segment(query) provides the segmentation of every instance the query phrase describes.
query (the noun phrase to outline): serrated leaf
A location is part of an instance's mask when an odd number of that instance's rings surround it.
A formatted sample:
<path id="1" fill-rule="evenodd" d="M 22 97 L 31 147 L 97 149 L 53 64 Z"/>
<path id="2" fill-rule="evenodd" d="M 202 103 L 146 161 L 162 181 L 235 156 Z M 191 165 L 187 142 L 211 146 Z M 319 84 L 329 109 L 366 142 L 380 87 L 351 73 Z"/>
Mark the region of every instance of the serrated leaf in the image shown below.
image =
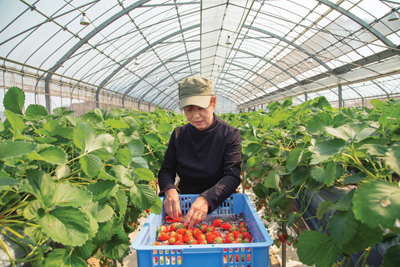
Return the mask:
<path id="1" fill-rule="evenodd" d="M 344 183 L 352 184 L 356 184 L 365 179 L 366 175 L 364 173 L 360 172 L 359 173 L 353 174 L 344 178 Z"/>
<path id="2" fill-rule="evenodd" d="M 367 125 L 363 123 L 349 123 L 336 128 L 328 127 L 326 127 L 326 132 L 331 135 L 341 139 L 345 141 L 350 140 L 352 140 L 356 142 L 360 141 L 366 138 L 376 131 L 378 129 L 368 127 L 364 127 Z"/>
<path id="3" fill-rule="evenodd" d="M 90 154 L 88 154 L 83 156 L 79 159 L 79 163 L 80 163 L 82 168 L 86 175 L 90 176 L 88 177 L 93 177 L 97 175 L 102 167 L 102 162 L 100 158 L 98 156 Z"/>
<path id="4" fill-rule="evenodd" d="M 352 207 L 352 202 L 354 195 L 355 190 L 351 190 L 350 192 L 342 197 L 338 200 L 333 207 L 333 209 L 343 211 L 350 211 Z"/>
<path id="5" fill-rule="evenodd" d="M 24 104 L 25 98 L 24 92 L 19 88 L 15 87 L 10 87 L 7 91 L 4 97 L 3 104 L 3 105 L 5 109 L 13 112 L 13 113 L 22 115 L 22 109 Z"/>
<path id="6" fill-rule="evenodd" d="M 368 154 L 376 156 L 384 156 L 388 151 L 388 150 L 387 146 L 376 144 L 365 144 L 360 147 L 359 146 L 359 150 L 365 150 L 369 153 Z"/>
<path id="7" fill-rule="evenodd" d="M 399 175 L 400 175 L 400 147 L 392 147 L 394 148 L 390 148 L 386 155 L 385 159 L 388 165 Z"/>
<path id="8" fill-rule="evenodd" d="M 153 204 L 150 208 L 150 212 L 156 214 L 161 214 L 162 212 L 163 203 L 160 198 L 156 198 L 156 202 L 154 203 Z"/>
<path id="9" fill-rule="evenodd" d="M 86 216 L 89 222 L 89 232 L 88 237 L 89 235 L 89 240 L 95 237 L 99 228 L 99 225 L 97 221 L 90 212 L 84 209 L 80 209 Z"/>
<path id="10" fill-rule="evenodd" d="M 104 244 L 111 239 L 115 232 L 116 232 L 118 223 L 115 217 L 112 217 L 111 219 L 104 223 L 99 223 L 99 227 L 96 235 L 93 239 L 93 243 L 98 245 L 102 245 Z"/>
<path id="11" fill-rule="evenodd" d="M 303 155 L 304 149 L 302 148 L 296 148 L 289 152 L 286 163 L 286 166 L 288 171 L 291 172 L 296 169 L 302 158 L 302 153 Z"/>
<path id="12" fill-rule="evenodd" d="M 259 166 L 260 162 L 261 164 L 262 158 L 258 156 L 253 156 L 248 159 L 246 163 L 248 167 L 252 168 L 255 167 Z"/>
<path id="13" fill-rule="evenodd" d="M 87 187 L 87 190 L 91 192 L 93 197 L 93 202 L 98 201 L 96 202 L 102 203 L 106 201 L 112 197 L 117 191 L 119 188 L 118 184 L 112 181 L 108 180 L 102 180 L 95 183 L 91 184 Z"/>
<path id="14" fill-rule="evenodd" d="M 130 166 L 130 165 L 132 161 L 132 155 L 131 151 L 127 148 L 123 148 L 119 150 L 118 150 L 116 154 L 116 157 L 121 164 L 126 167 Z"/>
<path id="15" fill-rule="evenodd" d="M 157 135 L 153 133 L 150 133 L 143 136 L 143 137 L 146 143 L 150 145 L 151 146 L 155 146 L 159 144 L 159 139 Z"/>
<path id="16" fill-rule="evenodd" d="M 97 177 L 99 178 L 97 179 L 108 180 L 112 181 L 117 182 L 117 179 L 116 178 L 112 176 L 108 173 L 103 170 L 100 170 L 100 171 Z"/>
<path id="17" fill-rule="evenodd" d="M 114 235 L 112 236 L 111 240 L 106 243 L 104 247 L 104 251 L 103 252 L 105 257 L 109 259 L 121 259 L 128 255 L 130 242 L 128 237 L 125 232 L 121 231 L 123 230 L 118 229 Z"/>
<path id="18" fill-rule="evenodd" d="M 47 212 L 40 208 L 37 213 L 37 219 L 42 230 L 52 239 L 57 242 L 64 244 L 64 245 L 79 246 L 83 245 L 88 239 L 90 237 L 88 235 L 90 231 L 89 222 L 87 218 L 83 212 L 76 208 L 72 207 L 58 207 L 58 208 L 51 210 Z"/>
<path id="19" fill-rule="evenodd" d="M 16 114 L 8 110 L 5 110 L 4 113 L 8 120 L 11 125 L 14 132 L 21 132 L 24 130 L 25 126 L 23 119 Z"/>
<path id="20" fill-rule="evenodd" d="M 128 203 L 128 198 L 124 191 L 118 190 L 116 194 L 114 195 L 117 201 L 119 210 L 119 220 L 122 220 L 124 217 L 127 209 Z"/>
<path id="21" fill-rule="evenodd" d="M 388 228 L 393 227 L 396 219 L 400 218 L 399 205 L 400 207 L 400 188 L 397 186 L 388 182 L 378 180 L 370 181 L 363 183 L 355 193 L 353 200 L 353 210 L 357 219 L 373 228 L 380 225 Z"/>
<path id="22" fill-rule="evenodd" d="M 105 126 L 106 128 L 117 129 L 125 129 L 130 127 L 127 124 L 120 120 L 116 119 L 107 119 L 105 122 Z"/>
<path id="23" fill-rule="evenodd" d="M 40 105 L 34 104 L 32 104 L 28 106 L 25 113 L 25 117 L 29 120 L 37 121 L 46 118 L 49 114 L 46 108 Z"/>
<path id="24" fill-rule="evenodd" d="M 131 159 L 133 160 L 132 161 L 131 166 L 135 168 L 144 168 L 148 169 L 149 167 L 149 165 L 147 161 L 142 157 L 135 157 Z"/>
<path id="25" fill-rule="evenodd" d="M 280 177 L 278 173 L 274 170 L 272 171 L 271 171 L 265 179 L 264 186 L 268 188 L 271 188 L 276 189 L 280 191 L 279 183 L 280 179 Z"/>
<path id="26" fill-rule="evenodd" d="M 135 139 L 133 140 L 132 140 L 128 143 L 127 148 L 131 151 L 132 155 L 132 157 L 141 157 L 143 155 L 144 151 L 144 146 L 142 142 L 139 140 Z"/>
<path id="27" fill-rule="evenodd" d="M 100 204 L 97 202 L 92 202 L 82 208 L 90 212 L 92 216 L 96 219 L 97 222 L 102 223 L 108 221 L 114 215 L 114 211 L 113 210 L 109 205 L 105 204 Z"/>
<path id="28" fill-rule="evenodd" d="M 53 164 L 61 165 L 67 162 L 67 154 L 61 148 L 52 146 L 47 148 L 46 148 L 38 152 L 42 159 L 47 162 Z"/>
<path id="29" fill-rule="evenodd" d="M 8 159 L 13 158 L 19 157 L 27 154 L 33 151 L 38 147 L 35 143 L 26 142 L 22 141 L 6 141 L 4 142 L 0 142 L 0 160 Z"/>
<path id="30" fill-rule="evenodd" d="M 34 140 L 42 144 L 49 144 L 53 143 L 57 141 L 57 139 L 52 137 L 34 137 Z"/>
<path id="31" fill-rule="evenodd" d="M 300 185 L 304 183 L 310 176 L 310 170 L 308 167 L 302 166 L 298 166 L 292 173 L 291 172 L 290 179 L 293 185 Z"/>
<path id="32" fill-rule="evenodd" d="M 80 257 L 72 253 L 72 251 L 68 249 L 58 248 L 59 249 L 55 249 L 49 253 L 46 257 L 44 262 L 45 266 L 46 267 L 62 266 L 63 267 L 87 267 L 87 264 L 88 265 L 86 261 Z"/>
<path id="33" fill-rule="evenodd" d="M 325 129 L 326 126 L 331 125 L 332 125 L 333 121 L 331 115 L 325 112 L 320 112 L 312 117 L 308 122 L 306 127 L 308 132 L 312 134 L 318 134 L 322 133 Z"/>
<path id="34" fill-rule="evenodd" d="M 373 228 L 369 227 L 368 225 L 364 224 L 357 220 L 357 225 L 356 229 L 357 229 L 355 234 L 350 241 L 345 244 L 342 250 L 345 253 L 350 255 L 351 254 L 356 253 L 360 251 L 363 251 L 369 247 L 373 247 L 383 239 L 383 235 L 382 231 L 379 227 Z"/>
<path id="35" fill-rule="evenodd" d="M 334 205 L 334 203 L 330 201 L 322 201 L 324 202 L 320 202 L 318 206 L 316 215 L 318 220 L 321 220 L 323 217 L 328 208 L 329 208 Z"/>
<path id="36" fill-rule="evenodd" d="M 53 197 L 51 201 L 53 206 L 68 206 L 79 207 L 85 205 L 91 201 L 92 197 L 91 193 L 83 189 L 73 185 L 64 183 L 63 183 L 56 185 L 56 186 Z"/>
<path id="37" fill-rule="evenodd" d="M 342 140 L 338 139 L 334 139 L 332 140 L 328 140 L 319 142 L 315 147 L 310 147 L 309 149 L 312 153 L 313 151 L 312 159 L 310 163 L 311 164 L 317 164 L 329 159 L 331 159 L 337 155 L 338 154 L 342 152 L 345 147 L 346 142 Z"/>
<path id="38" fill-rule="evenodd" d="M 116 165 L 109 170 L 109 174 L 116 178 L 120 183 L 128 187 L 130 187 L 134 185 L 134 182 L 130 172 L 124 166 L 120 165 Z"/>
<path id="39" fill-rule="evenodd" d="M 336 175 L 336 167 L 334 162 L 328 162 L 324 167 L 325 172 L 324 179 L 324 184 L 328 186 L 332 186 L 334 184 Z"/>
<path id="40" fill-rule="evenodd" d="M 311 177 L 316 181 L 322 184 L 324 183 L 325 175 L 325 173 L 324 168 L 317 166 L 313 166 L 311 169 Z"/>
<path id="41" fill-rule="evenodd" d="M 36 200 L 29 201 L 25 208 L 24 207 L 23 215 L 27 220 L 31 220 L 37 217 L 36 216 L 36 215 L 39 208 L 42 208 L 42 206 L 39 200 L 38 199 L 34 199 Z"/>
<path id="42" fill-rule="evenodd" d="M 130 195 L 132 203 L 138 208 L 141 209 L 149 209 L 156 201 L 158 197 L 155 192 L 149 185 L 145 184 L 136 184 L 138 185 L 133 185 L 130 190 Z"/>
<path id="43" fill-rule="evenodd" d="M 152 181 L 154 179 L 154 175 L 152 171 L 148 169 L 142 168 L 136 168 L 132 171 L 135 173 L 135 180 L 139 180 Z"/>
<path id="44" fill-rule="evenodd" d="M 385 106 L 384 102 L 380 101 L 382 100 L 376 99 L 372 99 L 370 102 L 372 105 L 382 111 L 386 110 L 385 109 Z"/>
<path id="45" fill-rule="evenodd" d="M 107 160 L 114 154 L 117 149 L 117 144 L 114 137 L 108 134 L 101 134 L 94 139 L 92 143 L 91 142 L 87 148 L 87 152 L 98 157 L 103 160 Z"/>
<path id="46" fill-rule="evenodd" d="M 59 116 L 60 117 L 69 115 L 75 112 L 76 111 L 70 110 L 69 111 L 67 107 L 58 107 L 53 109 L 53 113 Z"/>
<path id="47" fill-rule="evenodd" d="M 337 247 L 336 247 L 332 238 L 325 234 L 313 231 L 305 231 L 299 236 L 298 241 L 297 252 L 299 259 L 301 262 L 310 266 L 314 265 L 317 267 L 324 266 L 332 266 L 338 258 L 339 254 Z"/>
<path id="48" fill-rule="evenodd" d="M 248 156 L 249 157 L 251 157 L 255 155 L 261 151 L 262 150 L 262 146 L 258 143 L 251 143 L 243 147 L 244 154 Z"/>
<path id="49" fill-rule="evenodd" d="M 329 217 L 328 222 L 328 228 L 330 232 L 330 235 L 336 243 L 340 248 L 352 238 L 356 232 L 357 224 L 354 215 L 351 211 L 344 211 L 346 212 L 341 212 Z"/>
<path id="50" fill-rule="evenodd" d="M 56 170 L 56 175 L 58 179 L 59 179 L 66 176 L 70 174 L 70 167 L 68 165 L 64 165 L 62 166 Z"/>
<path id="51" fill-rule="evenodd" d="M 42 171 L 34 170 L 27 170 L 26 173 L 27 179 L 28 177 L 28 182 L 31 187 L 33 191 L 32 192 L 41 203 L 41 204 L 47 208 L 51 208 L 53 206 L 52 204 L 52 200 L 55 189 L 55 185 L 48 174 L 46 174 Z"/>
<path id="52" fill-rule="evenodd" d="M 3 186 L 10 186 L 17 185 L 21 184 L 21 181 L 10 177 L 7 173 L 3 172 L 0 172 L 0 185 Z"/>
<path id="53" fill-rule="evenodd" d="M 74 247 L 73 253 L 72 254 L 78 257 L 80 257 L 84 259 L 88 259 L 92 254 L 93 244 L 92 245 L 92 240 L 88 240 L 84 245 L 78 247 Z"/>
<path id="54" fill-rule="evenodd" d="M 158 124 L 157 128 L 160 133 L 169 133 L 173 131 L 173 126 L 169 123 L 162 123 Z"/>
<path id="55" fill-rule="evenodd" d="M 75 128 L 73 136 L 73 141 L 76 147 L 77 147 L 82 150 L 82 154 L 88 152 L 88 148 L 91 143 L 93 143 L 94 140 L 96 136 L 95 130 L 90 124 L 86 123 L 79 123 Z"/>
<path id="56" fill-rule="evenodd" d="M 386 267 L 396 267 L 399 265 L 400 259 L 400 245 L 395 245 L 387 249 L 387 250 L 383 258 L 383 266 Z"/>

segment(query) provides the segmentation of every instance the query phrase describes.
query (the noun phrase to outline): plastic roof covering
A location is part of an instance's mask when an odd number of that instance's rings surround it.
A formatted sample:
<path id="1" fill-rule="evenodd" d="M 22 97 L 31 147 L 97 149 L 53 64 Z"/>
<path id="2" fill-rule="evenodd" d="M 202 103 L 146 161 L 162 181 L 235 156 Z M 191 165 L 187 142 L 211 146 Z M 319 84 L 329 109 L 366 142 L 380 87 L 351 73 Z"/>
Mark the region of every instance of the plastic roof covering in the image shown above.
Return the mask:
<path id="1" fill-rule="evenodd" d="M 193 75 L 201 75 L 214 80 L 216 95 L 228 99 L 240 108 L 250 107 L 292 96 L 299 102 L 304 101 L 304 92 L 310 98 L 323 95 L 333 102 L 338 100 L 337 84 L 343 85 L 343 99 L 399 93 L 400 49 L 400 21 L 387 21 L 391 11 L 399 13 L 400 1 L 358 0 L 339 1 L 317 0 L 292 1 L 288 0 L 252 1 L 240 0 L 173 1 L 157 0 L 148 1 L 124 0 L 16 0 L 12 1 L 0 1 L 0 55 L 5 65 L 21 68 L 25 65 L 32 66 L 67 77 L 84 81 L 156 104 L 163 108 L 178 110 L 178 82 L 184 78 Z M 84 11 L 91 22 L 87 27 L 79 24 Z M 233 40 L 231 46 L 225 43 L 228 36 Z M 379 82 L 369 81 L 379 78 Z"/>

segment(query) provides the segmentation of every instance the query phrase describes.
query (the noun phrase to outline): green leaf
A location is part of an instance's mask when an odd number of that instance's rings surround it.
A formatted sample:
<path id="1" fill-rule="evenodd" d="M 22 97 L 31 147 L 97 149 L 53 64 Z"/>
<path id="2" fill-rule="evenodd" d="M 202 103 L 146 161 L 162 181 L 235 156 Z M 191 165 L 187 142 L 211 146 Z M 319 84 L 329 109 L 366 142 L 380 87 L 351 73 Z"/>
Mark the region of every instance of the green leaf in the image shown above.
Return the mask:
<path id="1" fill-rule="evenodd" d="M 278 173 L 274 170 L 272 171 L 271 171 L 265 179 L 264 186 L 268 188 L 271 188 L 276 189 L 280 191 L 279 183 L 280 179 L 280 177 Z"/>
<path id="2" fill-rule="evenodd" d="M 275 192 L 272 194 L 271 195 L 269 203 L 269 207 L 273 210 L 275 210 L 275 208 L 279 203 L 285 199 L 287 194 L 285 189 L 283 189 L 279 194 Z"/>
<path id="3" fill-rule="evenodd" d="M 349 242 L 345 244 L 342 250 L 344 253 L 349 254 L 357 253 L 359 251 L 363 251 L 369 247 L 373 247 L 383 239 L 383 235 L 382 230 L 378 227 L 374 228 L 370 228 L 368 225 L 364 224 L 357 220 L 357 230 L 355 234 Z"/>
<path id="4" fill-rule="evenodd" d="M 46 118 L 49 114 L 46 108 L 40 105 L 34 104 L 32 104 L 28 106 L 25 113 L 25 117 L 29 120 L 34 121 L 38 121 Z"/>
<path id="5" fill-rule="evenodd" d="M 92 254 L 93 247 L 92 240 L 88 240 L 83 246 L 75 247 L 74 248 L 72 255 L 83 258 L 84 259 L 88 259 Z"/>
<path id="6" fill-rule="evenodd" d="M 378 99 L 372 99 L 370 102 L 372 105 L 382 111 L 384 111 L 386 108 L 385 103 Z"/>
<path id="7" fill-rule="evenodd" d="M 107 128 L 116 129 L 125 129 L 130 127 L 127 124 L 120 120 L 114 119 L 107 119 L 105 123 L 105 127 Z"/>
<path id="8" fill-rule="evenodd" d="M 87 218 L 83 212 L 76 208 L 72 207 L 60 207 L 46 212 L 42 209 L 38 209 L 37 217 L 39 224 L 43 231 L 51 238 L 55 241 L 64 244 L 64 245 L 79 246 L 83 245 L 88 239 L 90 237 L 88 235 L 90 231 L 89 222 Z"/>
<path id="9" fill-rule="evenodd" d="M 291 227 L 297 218 L 301 216 L 296 212 L 293 212 L 293 211 L 289 214 L 288 218 L 287 227 Z"/>
<path id="10" fill-rule="evenodd" d="M 384 262 L 383 266 L 386 267 L 396 267 L 399 265 L 400 259 L 400 245 L 395 245 L 393 246 L 392 246 L 388 249 L 387 250 L 383 258 L 383 262 Z"/>
<path id="11" fill-rule="evenodd" d="M 129 172 L 126 168 L 121 165 L 116 165 L 110 169 L 109 174 L 116 178 L 120 183 L 128 187 L 130 187 L 134 185 L 134 181 L 133 180 L 130 171 Z"/>
<path id="12" fill-rule="evenodd" d="M 12 111 L 13 113 L 22 115 L 22 109 L 24 104 L 25 98 L 24 92 L 19 88 L 15 87 L 12 87 L 7 90 L 7 92 L 4 97 L 3 104 L 3 105 L 6 110 Z"/>
<path id="13" fill-rule="evenodd" d="M 351 190 L 350 192 L 342 197 L 338 200 L 333 207 L 333 209 L 343 211 L 350 211 L 352 208 L 352 202 L 354 195 L 355 190 Z"/>
<path id="14" fill-rule="evenodd" d="M 89 235 L 89 240 L 95 237 L 99 228 L 99 225 L 97 221 L 90 212 L 84 209 L 80 209 L 86 216 L 89 222 L 89 232 L 88 237 Z"/>
<path id="15" fill-rule="evenodd" d="M 103 203 L 109 199 L 118 191 L 119 187 L 115 182 L 108 180 L 102 180 L 95 183 L 90 184 L 87 188 L 87 190 L 91 192 L 93 196 L 93 202 L 98 201 L 99 203 Z"/>
<path id="16" fill-rule="evenodd" d="M 311 164 L 317 164 L 334 157 L 338 154 L 342 152 L 345 147 L 346 142 L 342 140 L 338 139 L 334 139 L 332 140 L 322 141 L 318 143 L 315 147 L 310 147 L 309 149 L 312 153 L 313 151 L 312 159 L 310 163 Z"/>
<path id="17" fill-rule="evenodd" d="M 116 141 L 114 137 L 108 134 L 101 134 L 95 138 L 93 142 L 89 144 L 87 148 L 87 152 L 98 157 L 103 160 L 107 160 L 114 154 L 117 149 L 117 145 Z"/>
<path id="18" fill-rule="evenodd" d="M 330 201 L 322 201 L 324 202 L 320 202 L 318 206 L 316 215 L 318 220 L 321 220 L 323 217 L 325 213 L 328 209 L 329 208 L 334 205 L 334 203 Z"/>
<path id="19" fill-rule="evenodd" d="M 320 134 L 324 131 L 326 126 L 331 125 L 332 125 L 333 121 L 331 115 L 325 112 L 320 112 L 312 117 L 308 122 L 306 127 L 308 132 L 312 134 Z"/>
<path id="20" fill-rule="evenodd" d="M 287 167 L 287 170 L 290 172 L 296 169 L 302 158 L 302 157 L 304 150 L 303 148 L 296 148 L 289 152 L 286 163 Z"/>
<path id="21" fill-rule="evenodd" d="M 173 126 L 169 123 L 162 123 L 158 124 L 157 128 L 160 133 L 169 133 L 173 131 Z"/>
<path id="22" fill-rule="evenodd" d="M 360 173 L 356 173 L 351 175 L 344 178 L 344 183 L 352 184 L 356 184 L 365 179 L 366 175 L 362 172 L 358 172 Z"/>
<path id="23" fill-rule="evenodd" d="M 310 176 L 310 170 L 308 167 L 302 166 L 298 166 L 292 173 L 291 172 L 290 179 L 293 185 L 300 185 L 304 183 Z"/>
<path id="24" fill-rule="evenodd" d="M 324 180 L 324 184 L 328 186 L 332 186 L 334 184 L 336 176 L 336 167 L 334 162 L 328 162 L 324 167 L 325 173 Z"/>
<path id="25" fill-rule="evenodd" d="M 153 147 L 159 144 L 159 139 L 157 135 L 153 133 L 149 133 L 151 134 L 147 134 L 143 136 L 144 139 L 146 143 Z"/>
<path id="26" fill-rule="evenodd" d="M 55 249 L 49 253 L 46 257 L 44 262 L 45 266 L 46 267 L 62 266 L 63 267 L 87 267 L 88 265 L 86 261 L 80 257 L 74 254 L 73 254 L 71 250 L 62 248 L 57 248 L 59 249 Z"/>
<path id="27" fill-rule="evenodd" d="M 97 175 L 102 167 L 102 162 L 100 158 L 98 156 L 90 154 L 88 154 L 83 156 L 79 159 L 79 163 L 80 163 L 82 168 L 86 175 L 90 176 L 88 177 L 93 177 Z"/>
<path id="28" fill-rule="evenodd" d="M 25 123 L 24 123 L 23 119 L 16 114 L 8 110 L 5 110 L 4 113 L 11 125 L 14 132 L 18 132 L 17 131 L 21 132 L 23 131 L 25 127 Z"/>
<path id="29" fill-rule="evenodd" d="M 118 229 L 114 235 L 112 236 L 111 240 L 106 243 L 104 247 L 104 251 L 103 252 L 105 257 L 109 259 L 121 259 L 128 255 L 129 251 L 130 241 L 126 233 L 119 229 Z"/>
<path id="30" fill-rule="evenodd" d="M 61 165 L 67 162 L 67 154 L 61 148 L 52 146 L 50 147 L 48 147 L 38 152 L 42 159 L 47 162 L 53 164 Z"/>
<path id="31" fill-rule="evenodd" d="M 36 217 L 37 212 L 39 208 L 42 208 L 42 206 L 39 200 L 38 199 L 34 199 L 36 200 L 29 201 L 25 208 L 24 209 L 23 214 L 26 219 L 29 220 L 35 219 Z"/>
<path id="32" fill-rule="evenodd" d="M 154 175 L 152 171 L 148 169 L 142 168 L 137 168 L 132 171 L 136 174 L 135 180 L 141 180 L 152 181 L 154 179 Z"/>
<path id="33" fill-rule="evenodd" d="M 392 147 L 394 148 L 390 148 L 388 152 L 386 153 L 386 157 L 385 159 L 388 165 L 399 175 L 400 175 L 400 147 Z"/>
<path id="34" fill-rule="evenodd" d="M 252 189 L 256 196 L 260 199 L 264 199 L 268 196 L 267 195 L 266 191 L 269 190 L 263 185 L 265 184 L 259 183 L 255 185 Z"/>
<path id="35" fill-rule="evenodd" d="M 99 223 L 99 228 L 97 233 L 93 240 L 93 243 L 98 245 L 102 245 L 109 241 L 114 234 L 116 232 L 118 223 L 115 217 L 112 217 L 111 219 L 104 223 Z"/>
<path id="36" fill-rule="evenodd" d="M 248 159 L 246 163 L 248 167 L 252 168 L 254 167 L 258 167 L 262 160 L 262 157 L 257 156 L 253 156 Z"/>
<path id="37" fill-rule="evenodd" d="M 58 107 L 53 109 L 53 113 L 59 116 L 60 117 L 69 115 L 75 112 L 76 111 L 70 110 L 69 111 L 67 107 Z"/>
<path id="38" fill-rule="evenodd" d="M 128 204 L 128 198 L 124 191 L 118 190 L 114 196 L 116 199 L 118 204 L 119 212 L 119 220 L 122 220 L 124 217 L 125 216 Z"/>
<path id="39" fill-rule="evenodd" d="M 258 143 L 251 143 L 244 147 L 243 148 L 244 154 L 248 156 L 249 157 L 251 157 L 255 155 L 261 151 L 262 150 L 262 146 Z"/>
<path id="40" fill-rule="evenodd" d="M 397 186 L 388 182 L 378 180 L 373 181 L 369 181 L 361 185 L 355 193 L 353 200 L 353 210 L 357 219 L 373 228 L 380 225 L 388 228 L 393 227 L 396 219 L 400 218 L 399 205 L 400 207 L 400 188 Z"/>
<path id="41" fill-rule="evenodd" d="M 98 204 L 98 202 L 92 202 L 82 208 L 90 212 L 92 216 L 96 219 L 97 222 L 102 223 L 108 221 L 114 215 L 114 211 L 113 210 L 109 205 L 105 204 Z"/>
<path id="42" fill-rule="evenodd" d="M 49 144 L 53 143 L 57 141 L 57 139 L 52 137 L 34 137 L 34 140 L 38 142 L 38 143 L 45 144 Z"/>
<path id="43" fill-rule="evenodd" d="M 332 238 L 325 234 L 314 231 L 305 231 L 298 237 L 297 253 L 300 261 L 305 264 L 310 266 L 315 265 L 316 267 L 325 266 L 332 266 L 337 259 L 338 261 L 339 254 L 338 250 L 333 241 Z"/>
<path id="44" fill-rule="evenodd" d="M 325 173 L 324 168 L 317 166 L 313 166 L 311 169 L 311 177 L 316 181 L 322 184 L 324 183 L 325 177 Z"/>
<path id="45" fill-rule="evenodd" d="M 64 165 L 60 167 L 56 170 L 56 175 L 58 179 L 59 179 L 66 176 L 70 174 L 70 167 L 68 165 Z"/>
<path id="46" fill-rule="evenodd" d="M 354 215 L 351 211 L 341 212 L 336 214 L 332 216 L 328 219 L 328 228 L 330 232 L 330 235 L 336 243 L 340 248 L 349 241 L 350 241 L 356 232 L 357 224 Z"/>
<path id="47" fill-rule="evenodd" d="M 132 161 L 132 155 L 131 151 L 127 148 L 123 148 L 119 150 L 118 150 L 116 154 L 116 157 L 121 164 L 126 167 L 130 166 L 130 165 Z"/>
<path id="48" fill-rule="evenodd" d="M 162 212 L 163 203 L 161 199 L 160 198 L 156 198 L 156 202 L 150 207 L 150 212 L 151 212 L 155 214 L 161 214 Z"/>
<path id="49" fill-rule="evenodd" d="M 388 151 L 388 150 L 387 146 L 375 144 L 365 144 L 360 147 L 359 146 L 359 150 L 367 150 L 368 154 L 375 156 L 384 156 Z"/>
<path id="50" fill-rule="evenodd" d="M 56 186 L 53 197 L 51 201 L 52 202 L 52 206 L 68 206 L 79 207 L 85 205 L 91 201 L 92 197 L 92 195 L 87 191 L 83 189 L 73 185 L 65 183 L 64 183 L 56 185 Z"/>
<path id="51" fill-rule="evenodd" d="M 29 182 L 28 182 L 31 187 L 33 191 L 33 193 L 36 197 L 36 198 L 40 200 L 42 205 L 48 208 L 51 208 L 53 203 L 52 200 L 55 189 L 55 185 L 48 174 L 46 174 L 42 171 L 34 170 L 27 170 L 26 173 Z"/>
<path id="52" fill-rule="evenodd" d="M 112 176 L 108 173 L 103 170 L 100 170 L 100 171 L 97 177 L 99 178 L 97 179 L 108 180 L 112 181 L 117 182 L 117 179 L 116 178 Z"/>
<path id="53" fill-rule="evenodd" d="M 147 161 L 142 157 L 133 157 L 132 160 L 131 166 L 135 168 L 144 168 L 148 169 L 149 167 L 149 165 Z"/>
<path id="54" fill-rule="evenodd" d="M 378 129 L 366 127 L 365 128 L 366 124 L 362 123 L 349 123 L 336 128 L 328 127 L 326 127 L 326 132 L 338 138 L 342 139 L 346 141 L 349 140 L 353 140 L 357 142 L 362 140 L 366 138 L 376 131 Z"/>
<path id="55" fill-rule="evenodd" d="M 90 124 L 86 123 L 79 123 L 75 128 L 73 136 L 73 141 L 76 147 L 77 147 L 82 150 L 82 154 L 88 152 L 88 148 L 93 142 L 96 136 L 95 130 Z"/>
<path id="56" fill-rule="evenodd" d="M 20 185 L 21 183 L 21 181 L 10 177 L 7 173 L 3 172 L 0 172 L 0 185 L 3 186 L 7 185 L 11 186 L 16 185 Z"/>
<path id="57" fill-rule="evenodd" d="M 136 184 L 138 185 L 133 185 L 130 190 L 130 195 L 132 203 L 138 208 L 143 209 L 147 209 L 151 207 L 156 201 L 158 197 L 155 192 L 149 185 L 145 184 Z"/>
<path id="58" fill-rule="evenodd" d="M 0 160 L 8 159 L 13 158 L 19 157 L 27 154 L 33 151 L 37 148 L 37 145 L 33 143 L 21 141 L 7 141 L 3 142 L 0 142 Z"/>
<path id="59" fill-rule="evenodd" d="M 132 140 L 128 143 L 127 148 L 131 151 L 132 155 L 132 157 L 141 157 L 143 155 L 144 151 L 144 146 L 142 142 L 139 140 L 135 139 L 133 140 Z"/>

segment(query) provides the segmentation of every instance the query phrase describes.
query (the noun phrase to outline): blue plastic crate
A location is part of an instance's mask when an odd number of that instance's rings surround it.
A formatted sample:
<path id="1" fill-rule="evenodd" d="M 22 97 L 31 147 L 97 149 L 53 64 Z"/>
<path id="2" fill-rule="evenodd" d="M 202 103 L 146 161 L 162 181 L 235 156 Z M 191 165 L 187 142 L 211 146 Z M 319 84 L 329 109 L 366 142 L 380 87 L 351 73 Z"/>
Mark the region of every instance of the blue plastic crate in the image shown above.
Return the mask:
<path id="1" fill-rule="evenodd" d="M 273 242 L 246 194 L 233 194 L 219 207 L 212 213 L 207 216 L 225 217 L 224 216 L 243 213 L 249 230 L 253 238 L 253 243 L 231 244 L 197 245 L 151 246 L 155 240 L 157 228 L 161 225 L 165 216 L 164 209 L 161 215 L 150 214 L 131 247 L 137 251 L 138 267 L 145 267 L 171 266 L 196 267 L 254 267 L 269 266 L 269 248 Z M 182 214 L 186 214 L 190 209 L 191 205 L 199 195 L 180 195 L 181 210 Z"/>

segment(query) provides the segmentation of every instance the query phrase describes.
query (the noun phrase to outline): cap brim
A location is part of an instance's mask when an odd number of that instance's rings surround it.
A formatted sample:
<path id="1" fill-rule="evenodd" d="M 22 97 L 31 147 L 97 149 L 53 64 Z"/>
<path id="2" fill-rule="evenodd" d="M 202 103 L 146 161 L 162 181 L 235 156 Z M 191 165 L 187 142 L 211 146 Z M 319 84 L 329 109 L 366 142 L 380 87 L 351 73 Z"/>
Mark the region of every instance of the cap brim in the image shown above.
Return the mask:
<path id="1" fill-rule="evenodd" d="M 191 96 L 193 97 L 182 98 L 179 103 L 179 108 L 181 109 L 185 107 L 185 106 L 192 105 L 198 106 L 203 108 L 207 108 L 209 105 L 211 100 L 211 96 Z"/>

